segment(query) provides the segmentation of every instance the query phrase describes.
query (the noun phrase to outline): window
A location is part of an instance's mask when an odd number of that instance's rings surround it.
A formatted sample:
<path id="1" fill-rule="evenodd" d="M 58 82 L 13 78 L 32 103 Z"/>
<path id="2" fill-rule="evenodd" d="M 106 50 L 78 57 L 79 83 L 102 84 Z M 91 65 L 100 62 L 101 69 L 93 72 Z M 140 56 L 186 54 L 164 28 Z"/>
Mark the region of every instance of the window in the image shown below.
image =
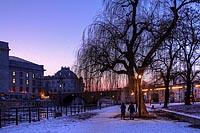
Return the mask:
<path id="1" fill-rule="evenodd" d="M 24 91 L 23 90 L 21 86 L 20 88 L 20 92 Z"/>
<path id="2" fill-rule="evenodd" d="M 32 92 L 35 93 L 35 88 L 32 88 Z"/>
<path id="3" fill-rule="evenodd" d="M 13 76 L 16 76 L 16 72 L 14 70 L 12 73 Z"/>
<path id="4" fill-rule="evenodd" d="M 13 92 L 16 92 L 16 89 L 14 85 L 13 88 Z"/>
<path id="5" fill-rule="evenodd" d="M 13 84 L 16 84 L 16 80 L 15 77 L 12 81 Z"/>
<path id="6" fill-rule="evenodd" d="M 26 85 L 29 85 L 29 80 L 26 80 Z"/>
<path id="7" fill-rule="evenodd" d="M 26 87 L 26 92 L 29 92 L 29 87 Z"/>
<path id="8" fill-rule="evenodd" d="M 35 78 L 35 74 L 32 74 L 32 78 L 34 79 Z"/>
<path id="9" fill-rule="evenodd" d="M 20 85 L 23 85 L 23 79 L 20 79 Z"/>
<path id="10" fill-rule="evenodd" d="M 23 77 L 23 72 L 20 72 L 20 77 Z"/>
<path id="11" fill-rule="evenodd" d="M 32 82 L 33 87 L 34 86 L 36 85 L 36 81 L 34 79 Z"/>
<path id="12" fill-rule="evenodd" d="M 29 77 L 29 73 L 27 71 L 26 75 L 27 79 Z"/>

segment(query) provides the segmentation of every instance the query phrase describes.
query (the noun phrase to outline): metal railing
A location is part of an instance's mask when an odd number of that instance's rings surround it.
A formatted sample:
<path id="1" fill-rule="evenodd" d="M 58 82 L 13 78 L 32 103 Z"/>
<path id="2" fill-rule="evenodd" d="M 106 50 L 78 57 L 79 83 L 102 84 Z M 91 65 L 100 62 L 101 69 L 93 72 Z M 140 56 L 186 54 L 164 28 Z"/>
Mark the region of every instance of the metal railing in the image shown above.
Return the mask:
<path id="1" fill-rule="evenodd" d="M 36 107 L 20 107 L 0 109 L 0 128 L 10 125 L 14 125 L 12 124 L 18 125 L 21 123 L 30 122 L 28 123 L 39 121 L 44 119 L 48 119 L 51 117 L 55 118 L 56 117 L 67 115 L 73 115 L 93 110 L 98 108 L 96 104 L 92 104 L 94 105 L 77 105 L 59 106 L 48 106 L 44 107 L 40 106 Z"/>
<path id="2" fill-rule="evenodd" d="M 17 101 L 16 103 L 12 101 L 6 101 L 2 102 L 1 100 L 0 107 L 0 128 L 10 125 L 14 125 L 12 124 L 18 125 L 22 123 L 28 122 L 29 123 L 39 121 L 44 119 L 48 119 L 51 117 L 53 118 L 61 116 L 74 115 L 90 111 L 98 108 L 99 109 L 100 107 L 96 104 L 90 104 L 70 105 L 60 106 L 56 106 L 56 102 L 52 101 L 23 101 L 21 102 Z M 103 104 L 102 107 L 112 106 L 114 104 Z M 14 106 L 9 106 L 11 105 L 16 105 Z"/>

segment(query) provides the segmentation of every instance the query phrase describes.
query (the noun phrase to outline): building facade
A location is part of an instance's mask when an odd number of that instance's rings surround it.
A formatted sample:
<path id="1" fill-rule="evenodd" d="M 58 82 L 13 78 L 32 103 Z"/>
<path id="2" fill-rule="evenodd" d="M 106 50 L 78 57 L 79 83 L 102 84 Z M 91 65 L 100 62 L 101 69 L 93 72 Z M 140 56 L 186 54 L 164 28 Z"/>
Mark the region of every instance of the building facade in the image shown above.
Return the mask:
<path id="1" fill-rule="evenodd" d="M 8 86 L 9 80 L 9 50 L 8 43 L 4 42 L 1 42 L 0 40 L 0 92 L 3 92 L 4 93 L 8 91 L 9 85 Z"/>
<path id="2" fill-rule="evenodd" d="M 9 88 L 10 96 L 11 100 L 13 98 L 19 99 L 23 98 L 28 99 L 33 98 L 37 98 L 42 90 L 42 80 L 44 76 L 44 70 L 43 65 L 38 65 L 33 63 L 14 56 L 9 56 Z M 24 95 L 21 95 L 22 94 Z"/>
<path id="3" fill-rule="evenodd" d="M 49 94 L 67 93 L 76 93 L 83 92 L 84 86 L 83 82 L 83 78 L 78 78 L 76 74 L 75 73 L 71 71 L 69 67 L 62 67 L 55 75 L 51 76 L 45 76 L 43 80 L 43 84 L 45 92 Z"/>
<path id="4" fill-rule="evenodd" d="M 9 48 L 8 43 L 0 41 L 0 93 L 6 95 L 7 98 L 12 99 L 26 99 L 35 98 L 39 97 L 39 94 L 42 90 L 42 81 L 44 73 L 44 70 L 43 65 L 39 65 L 25 60 L 18 57 L 10 56 L 9 55 Z"/>
<path id="5" fill-rule="evenodd" d="M 185 82 L 182 77 L 178 77 L 171 82 L 170 81 L 169 92 L 169 102 L 184 102 L 185 100 L 185 94 L 187 90 L 187 86 Z M 158 102 L 163 103 L 165 99 L 165 88 L 164 84 L 159 84 L 161 85 L 154 85 L 147 87 L 143 87 L 143 92 L 145 101 L 148 102 Z M 194 101 L 200 101 L 200 88 L 199 81 L 197 80 L 192 83 L 190 96 L 191 100 L 191 102 Z"/>

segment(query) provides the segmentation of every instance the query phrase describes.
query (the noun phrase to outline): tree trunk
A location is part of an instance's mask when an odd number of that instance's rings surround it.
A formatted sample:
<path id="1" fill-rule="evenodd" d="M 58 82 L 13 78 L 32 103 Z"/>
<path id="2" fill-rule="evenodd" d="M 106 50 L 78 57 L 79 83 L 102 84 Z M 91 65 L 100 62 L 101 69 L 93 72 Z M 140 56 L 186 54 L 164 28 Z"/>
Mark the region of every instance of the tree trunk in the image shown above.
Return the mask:
<path id="1" fill-rule="evenodd" d="M 185 96 L 185 105 L 191 105 L 190 100 L 190 95 L 191 87 L 191 83 L 190 79 L 187 79 L 187 88 Z"/>
<path id="2" fill-rule="evenodd" d="M 138 111 L 142 111 L 138 113 L 141 113 L 141 117 L 144 116 L 148 114 L 148 111 L 147 111 L 144 99 L 144 96 L 142 90 L 142 88 L 141 84 L 142 86 L 141 82 L 142 80 L 141 79 L 143 78 L 139 79 L 138 80 L 138 87 L 137 85 L 138 91 L 138 96 L 137 94 L 138 98 L 137 96 L 138 102 L 137 101 L 138 105 L 138 107 L 139 105 L 141 110 Z M 141 76 L 142 78 L 142 73 Z"/>
<path id="3" fill-rule="evenodd" d="M 141 110 L 141 116 L 147 115 L 148 113 L 148 112 L 145 105 L 144 96 L 142 92 L 141 79 L 139 80 L 135 78 L 133 74 L 129 74 L 128 76 L 129 82 L 129 92 L 135 91 L 134 92 L 134 101 L 136 104 L 136 111 L 139 107 L 140 104 Z M 130 95 L 131 97 L 131 92 Z M 140 93 L 140 97 L 139 95 Z"/>
<path id="4" fill-rule="evenodd" d="M 170 73 L 168 71 L 168 75 L 167 75 L 165 80 L 164 78 L 165 90 L 165 95 L 164 108 L 168 108 L 169 98 L 169 89 L 170 75 L 169 77 Z"/>
<path id="5" fill-rule="evenodd" d="M 168 83 L 166 84 L 165 85 L 165 95 L 164 108 L 168 108 L 169 98 L 169 83 Z"/>
<path id="6" fill-rule="evenodd" d="M 137 90 L 134 88 L 136 88 L 135 83 L 136 83 L 135 80 L 136 82 L 134 75 L 133 74 L 129 74 L 128 76 L 129 82 L 129 93 L 130 97 L 134 100 L 130 102 L 132 102 L 136 103 L 136 107 L 137 105 L 137 97 L 136 99 L 137 94 Z M 133 96 L 133 94 L 134 94 L 134 95 Z"/>

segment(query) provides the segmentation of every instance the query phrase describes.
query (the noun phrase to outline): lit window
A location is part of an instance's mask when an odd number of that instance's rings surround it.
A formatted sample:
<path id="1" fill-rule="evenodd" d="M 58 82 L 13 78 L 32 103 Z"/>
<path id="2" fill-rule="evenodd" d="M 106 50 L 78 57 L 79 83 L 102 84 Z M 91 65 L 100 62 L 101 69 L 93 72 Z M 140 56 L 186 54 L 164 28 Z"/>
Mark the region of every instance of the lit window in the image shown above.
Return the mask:
<path id="1" fill-rule="evenodd" d="M 16 72 L 12 72 L 12 75 L 15 76 L 16 76 Z"/>
<path id="2" fill-rule="evenodd" d="M 29 83 L 29 80 L 26 80 L 26 85 L 30 84 Z"/>
<path id="3" fill-rule="evenodd" d="M 32 74 L 32 78 L 34 79 L 35 78 L 35 74 Z"/>
<path id="4" fill-rule="evenodd" d="M 29 73 L 26 73 L 26 77 L 28 78 L 29 77 Z"/>
<path id="5" fill-rule="evenodd" d="M 14 85 L 16 83 L 16 79 L 13 79 L 12 83 L 13 82 Z"/>

